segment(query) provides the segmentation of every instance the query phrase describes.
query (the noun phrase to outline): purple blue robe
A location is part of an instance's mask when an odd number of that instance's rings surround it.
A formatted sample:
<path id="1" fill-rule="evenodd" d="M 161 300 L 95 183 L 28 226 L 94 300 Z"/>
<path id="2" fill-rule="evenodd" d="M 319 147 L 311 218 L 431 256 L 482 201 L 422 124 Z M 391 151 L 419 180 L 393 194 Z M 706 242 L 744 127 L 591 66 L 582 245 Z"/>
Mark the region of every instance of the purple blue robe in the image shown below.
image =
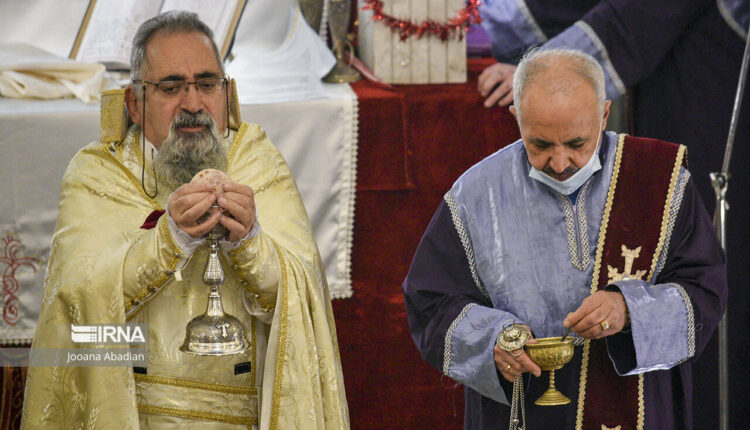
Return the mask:
<path id="1" fill-rule="evenodd" d="M 412 337 L 424 359 L 445 374 L 465 385 L 465 429 L 496 429 L 508 426 L 511 385 L 498 374 L 493 358 L 494 341 L 507 321 L 528 324 L 536 337 L 560 336 L 563 331 L 562 321 L 589 294 L 599 232 L 613 169 L 617 135 L 605 132 L 599 156 L 602 167 L 578 191 L 573 200 L 528 177 L 530 165 L 521 140 L 484 159 L 461 176 L 446 195 L 423 236 L 403 286 Z M 621 291 L 629 306 L 631 330 L 607 338 L 608 354 L 618 375 L 645 374 L 646 429 L 691 429 L 690 411 L 692 387 L 690 365 L 710 339 L 726 303 L 725 258 L 719 246 L 709 218 L 686 169 L 681 169 L 673 195 L 667 239 L 652 279 L 619 281 L 607 287 Z M 566 406 L 542 407 L 532 404 L 548 386 L 548 375 L 525 378 L 528 387 L 526 407 L 527 429 L 574 429 L 582 348 L 577 348 L 572 362 L 556 373 L 556 386 L 574 402 Z"/>
<path id="2" fill-rule="evenodd" d="M 615 98 L 628 92 L 632 121 L 627 127 L 633 135 L 666 140 L 687 145 L 689 166 L 695 186 L 709 212 L 713 212 L 715 196 L 708 174 L 721 170 L 750 17 L 750 0 L 663 0 L 656 2 L 636 0 L 601 1 L 597 0 L 562 1 L 550 0 L 485 0 L 480 9 L 484 27 L 492 39 L 493 53 L 499 61 L 516 63 L 524 50 L 533 45 L 582 49 L 595 57 L 604 68 L 608 98 Z M 750 324 L 750 283 L 747 276 L 750 258 L 750 201 L 744 194 L 750 186 L 750 170 L 743 165 L 750 159 L 750 91 L 746 91 L 741 103 L 727 198 L 730 204 L 727 227 L 728 279 L 731 299 L 727 310 L 729 333 L 730 421 L 731 428 L 750 428 L 746 405 L 750 403 L 750 392 L 744 388 L 750 381 L 750 348 L 745 347 L 750 341 L 747 328 Z M 701 399 L 694 412 L 698 429 L 718 428 L 717 341 L 714 337 L 707 351 L 696 364 L 696 379 Z"/>

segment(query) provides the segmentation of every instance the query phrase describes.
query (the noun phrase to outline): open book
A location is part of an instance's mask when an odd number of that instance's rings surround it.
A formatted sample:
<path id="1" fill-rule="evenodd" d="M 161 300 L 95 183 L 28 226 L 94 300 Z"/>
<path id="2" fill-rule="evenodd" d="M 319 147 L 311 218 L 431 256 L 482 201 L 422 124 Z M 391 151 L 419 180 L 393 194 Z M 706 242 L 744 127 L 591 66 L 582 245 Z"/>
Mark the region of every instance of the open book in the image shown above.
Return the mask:
<path id="1" fill-rule="evenodd" d="M 130 68 L 130 56 L 133 38 L 139 26 L 148 19 L 168 10 L 185 10 L 197 13 L 200 19 L 213 30 L 215 40 L 223 58 L 227 55 L 238 22 L 245 4 L 247 0 L 164 0 L 160 1 L 148 0 L 91 0 L 88 7 L 69 58 L 86 62 L 101 62 L 109 69 L 126 70 Z"/>

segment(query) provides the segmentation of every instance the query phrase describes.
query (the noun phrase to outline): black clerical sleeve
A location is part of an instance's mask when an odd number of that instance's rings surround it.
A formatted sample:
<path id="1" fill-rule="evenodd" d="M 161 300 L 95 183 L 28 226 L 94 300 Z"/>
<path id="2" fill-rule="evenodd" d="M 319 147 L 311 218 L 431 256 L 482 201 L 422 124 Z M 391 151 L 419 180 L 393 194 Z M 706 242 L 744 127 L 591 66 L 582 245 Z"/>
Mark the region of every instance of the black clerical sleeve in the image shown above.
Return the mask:
<path id="1" fill-rule="evenodd" d="M 426 230 L 416 252 L 403 286 L 408 319 L 413 339 L 423 358 L 439 370 L 443 371 L 446 332 L 465 307 L 471 303 L 492 307 L 491 303 L 476 287 L 462 243 L 454 226 L 448 206 L 442 201 Z"/>

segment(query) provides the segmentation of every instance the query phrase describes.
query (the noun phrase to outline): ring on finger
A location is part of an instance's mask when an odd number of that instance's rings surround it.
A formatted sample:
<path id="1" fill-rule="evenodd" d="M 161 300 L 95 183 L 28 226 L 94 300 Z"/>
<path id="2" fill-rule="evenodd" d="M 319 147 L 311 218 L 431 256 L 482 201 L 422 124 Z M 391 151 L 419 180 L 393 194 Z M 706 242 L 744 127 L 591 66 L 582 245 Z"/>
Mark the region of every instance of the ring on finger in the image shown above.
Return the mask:
<path id="1" fill-rule="evenodd" d="M 505 370 L 507 374 L 511 369 L 512 368 L 511 364 L 506 364 L 506 367 Z"/>
<path id="2" fill-rule="evenodd" d="M 608 322 L 605 320 L 603 320 L 599 323 L 603 331 L 606 331 L 610 327 Z"/>
<path id="3" fill-rule="evenodd" d="M 523 352 L 523 351 L 519 349 L 517 354 L 516 354 L 511 351 L 509 352 L 512 356 L 517 357 L 519 357 Z"/>

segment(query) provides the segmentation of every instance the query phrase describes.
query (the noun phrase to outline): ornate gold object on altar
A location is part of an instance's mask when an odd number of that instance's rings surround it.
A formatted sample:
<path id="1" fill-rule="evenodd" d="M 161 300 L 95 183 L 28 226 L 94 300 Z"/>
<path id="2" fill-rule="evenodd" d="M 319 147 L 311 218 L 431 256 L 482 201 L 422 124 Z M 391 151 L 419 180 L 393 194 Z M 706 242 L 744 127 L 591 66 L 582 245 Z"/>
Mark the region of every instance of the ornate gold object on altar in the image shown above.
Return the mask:
<path id="1" fill-rule="evenodd" d="M 563 340 L 561 337 L 552 337 L 536 339 L 537 343 L 524 345 L 526 352 L 529 356 L 542 370 L 550 372 L 550 378 L 549 389 L 539 398 L 534 403 L 541 406 L 552 406 L 568 404 L 571 400 L 555 388 L 554 370 L 560 369 L 573 358 L 574 350 L 574 340 L 571 336 Z"/>
<path id="2" fill-rule="evenodd" d="M 323 15 L 324 5 L 326 0 L 299 0 L 300 9 L 305 20 L 316 33 L 319 33 Z"/>
<path id="3" fill-rule="evenodd" d="M 225 280 L 224 272 L 219 258 L 220 240 L 226 236 L 227 230 L 223 225 L 217 224 L 206 236 L 206 242 L 209 248 L 209 254 L 203 276 L 204 283 L 210 287 L 207 308 L 205 313 L 191 320 L 186 326 L 186 336 L 183 344 L 179 349 L 184 352 L 199 355 L 227 356 L 244 352 L 251 346 L 245 334 L 245 329 L 241 322 L 233 316 L 224 313 L 221 297 L 218 290 Z M 218 205 L 214 204 L 211 208 L 211 212 L 219 209 Z"/>
<path id="4" fill-rule="evenodd" d="M 330 83 L 349 83 L 357 81 L 361 79 L 360 74 L 344 62 L 344 53 L 347 46 L 351 49 L 351 45 L 346 39 L 348 31 L 350 20 L 351 7 L 350 0 L 328 0 L 328 22 L 334 46 L 334 52 L 337 60 L 336 64 L 329 74 L 325 76 L 323 80 Z M 354 55 L 352 51 L 349 55 Z"/>
<path id="5" fill-rule="evenodd" d="M 504 325 L 502 332 L 497 337 L 496 342 L 497 346 L 502 349 L 511 352 L 523 348 L 527 341 L 529 340 L 531 333 L 528 327 L 524 325 L 509 322 Z"/>

